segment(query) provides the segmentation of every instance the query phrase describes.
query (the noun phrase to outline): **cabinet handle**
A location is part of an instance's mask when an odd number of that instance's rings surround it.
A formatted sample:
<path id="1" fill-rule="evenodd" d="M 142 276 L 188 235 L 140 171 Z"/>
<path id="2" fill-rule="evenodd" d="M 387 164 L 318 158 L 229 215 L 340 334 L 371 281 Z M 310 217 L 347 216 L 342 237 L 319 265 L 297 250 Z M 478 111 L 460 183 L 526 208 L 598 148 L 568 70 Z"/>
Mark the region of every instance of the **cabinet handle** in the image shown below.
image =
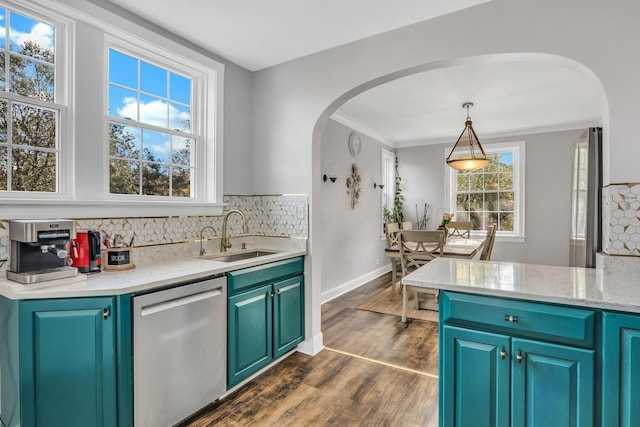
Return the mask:
<path id="1" fill-rule="evenodd" d="M 281 294 L 281 290 L 279 288 L 276 292 L 276 295 L 280 296 L 279 295 Z"/>
<path id="2" fill-rule="evenodd" d="M 510 315 L 506 315 L 505 317 L 504 315 L 504 320 L 511 323 L 517 323 L 519 320 L 517 316 Z"/>
<path id="3" fill-rule="evenodd" d="M 269 298 L 274 298 L 274 293 L 275 292 L 271 291 L 269 296 L 271 297 Z"/>
<path id="4" fill-rule="evenodd" d="M 109 317 L 110 313 L 110 311 L 109 307 L 105 307 L 104 309 L 103 307 L 103 319 L 105 319 L 105 320 Z"/>
<path id="5" fill-rule="evenodd" d="M 523 356 L 521 352 L 522 351 L 518 351 L 516 357 L 516 358 L 519 364 L 520 362 L 521 364 L 523 357 Z"/>
<path id="6" fill-rule="evenodd" d="M 502 347 L 500 353 L 501 359 L 505 359 L 506 355 L 507 354 L 505 349 L 503 348 L 505 347 Z"/>

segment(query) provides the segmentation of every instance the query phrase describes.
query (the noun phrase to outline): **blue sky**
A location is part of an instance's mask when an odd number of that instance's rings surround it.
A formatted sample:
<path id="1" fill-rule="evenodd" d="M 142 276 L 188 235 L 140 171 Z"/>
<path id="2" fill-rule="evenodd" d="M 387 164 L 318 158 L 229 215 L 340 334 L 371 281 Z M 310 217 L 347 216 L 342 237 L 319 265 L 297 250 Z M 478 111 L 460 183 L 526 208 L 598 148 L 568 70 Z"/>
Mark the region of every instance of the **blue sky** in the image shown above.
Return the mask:
<path id="1" fill-rule="evenodd" d="M 41 46 L 48 49 L 54 49 L 55 34 L 54 27 L 45 23 L 40 22 L 14 12 L 10 12 L 10 27 L 9 36 L 11 40 L 10 46 L 12 51 L 19 51 L 23 43 L 28 40 L 37 42 Z M 7 10 L 4 8 L 0 8 L 0 48 L 6 48 L 6 40 Z"/>

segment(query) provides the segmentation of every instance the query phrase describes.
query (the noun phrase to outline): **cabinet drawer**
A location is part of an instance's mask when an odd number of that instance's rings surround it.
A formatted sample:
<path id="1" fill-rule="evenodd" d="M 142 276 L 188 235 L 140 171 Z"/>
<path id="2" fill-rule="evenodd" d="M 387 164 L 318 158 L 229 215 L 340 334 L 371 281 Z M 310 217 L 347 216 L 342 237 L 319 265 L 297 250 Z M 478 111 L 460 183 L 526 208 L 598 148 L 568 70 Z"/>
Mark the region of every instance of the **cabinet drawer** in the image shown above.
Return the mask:
<path id="1" fill-rule="evenodd" d="M 516 336 L 536 338 L 590 348 L 594 348 L 594 334 L 595 312 L 590 310 L 532 302 L 521 301 L 490 297 L 450 292 L 445 292 L 441 297 L 441 316 L 443 322 L 510 334 Z"/>
<path id="2" fill-rule="evenodd" d="M 239 270 L 228 272 L 228 294 L 231 295 L 236 293 L 253 287 L 263 283 L 302 274 L 304 270 L 303 256 L 266 264 Z"/>

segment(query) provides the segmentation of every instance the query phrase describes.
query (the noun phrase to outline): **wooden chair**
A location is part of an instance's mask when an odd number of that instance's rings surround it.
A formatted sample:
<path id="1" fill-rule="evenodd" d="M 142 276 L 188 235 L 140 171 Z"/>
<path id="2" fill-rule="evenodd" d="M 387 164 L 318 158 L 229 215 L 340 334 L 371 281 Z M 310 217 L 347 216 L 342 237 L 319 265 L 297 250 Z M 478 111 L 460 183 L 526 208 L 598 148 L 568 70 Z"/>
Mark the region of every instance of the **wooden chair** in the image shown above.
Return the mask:
<path id="1" fill-rule="evenodd" d="M 401 262 L 403 276 L 416 269 L 426 264 L 443 253 L 444 237 L 444 231 L 416 230 L 404 230 L 399 233 L 400 258 Z M 418 294 L 427 294 L 433 297 L 433 302 L 427 301 L 427 307 L 437 311 L 438 290 L 434 289 L 418 287 L 412 287 L 408 285 L 403 285 L 403 299 L 402 322 L 406 322 L 406 311 L 408 303 L 408 292 L 413 290 L 416 308 L 419 308 L 419 303 Z"/>
<path id="2" fill-rule="evenodd" d="M 387 242 L 387 249 L 392 249 L 392 248 L 397 250 L 397 256 L 391 256 L 392 278 L 391 295 L 390 299 L 393 299 L 395 295 L 395 289 L 398 279 L 397 273 L 401 273 L 399 274 L 402 275 L 400 258 L 399 247 L 399 223 L 387 223 L 385 229 L 386 238 Z"/>
<path id="3" fill-rule="evenodd" d="M 465 238 L 470 238 L 471 222 L 465 221 L 452 221 L 447 225 L 449 236 L 459 236 Z"/>
<path id="4" fill-rule="evenodd" d="M 405 230 L 412 230 L 413 228 L 412 222 L 411 221 L 407 221 L 402 223 L 402 229 Z"/>
<path id="5" fill-rule="evenodd" d="M 494 243 L 497 229 L 497 225 L 491 225 L 487 231 L 487 237 L 484 244 L 483 249 L 480 256 L 480 260 L 484 260 L 489 261 L 491 257 L 492 250 Z"/>

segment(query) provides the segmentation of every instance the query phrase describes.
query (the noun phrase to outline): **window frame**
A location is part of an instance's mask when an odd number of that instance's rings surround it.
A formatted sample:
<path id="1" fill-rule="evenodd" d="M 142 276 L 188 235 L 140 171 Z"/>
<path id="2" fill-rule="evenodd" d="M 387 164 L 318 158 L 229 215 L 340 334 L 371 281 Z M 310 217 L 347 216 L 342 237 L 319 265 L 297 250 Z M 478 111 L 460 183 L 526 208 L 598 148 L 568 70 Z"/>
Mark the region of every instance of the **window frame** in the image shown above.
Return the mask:
<path id="1" fill-rule="evenodd" d="M 385 206 L 392 209 L 395 196 L 395 162 L 396 154 L 392 151 L 385 148 L 381 148 L 380 166 L 381 168 L 381 178 L 383 186 L 380 196 L 380 213 L 381 223 L 380 230 L 382 230 L 381 236 L 386 239 L 384 232 L 384 220 L 382 213 Z"/>
<path id="2" fill-rule="evenodd" d="M 206 133 L 208 112 L 206 97 L 198 95 L 207 92 L 208 73 L 196 64 L 183 58 L 179 58 L 168 52 L 158 51 L 157 46 L 154 51 L 150 46 L 143 47 L 144 42 L 131 43 L 129 39 L 124 46 L 125 41 L 107 34 L 104 45 L 104 107 L 105 123 L 104 164 L 104 185 L 103 190 L 106 198 L 110 200 L 138 200 L 142 202 L 156 201 L 161 203 L 165 201 L 180 203 L 202 203 L 207 201 L 207 190 L 206 173 L 208 162 L 207 152 L 214 151 L 210 146 L 212 140 L 215 145 L 215 136 L 210 139 Z M 109 123 L 114 122 L 142 129 L 163 132 L 168 130 L 153 125 L 109 115 L 109 52 L 110 48 L 141 61 L 147 62 L 167 70 L 175 72 L 191 79 L 191 133 L 196 141 L 193 155 L 194 161 L 193 168 L 192 185 L 194 193 L 191 197 L 157 196 L 149 195 L 116 194 L 110 192 L 109 147 Z"/>
<path id="3" fill-rule="evenodd" d="M 74 111 L 73 86 L 73 64 L 72 57 L 73 41 L 75 37 L 75 24 L 69 18 L 34 4 L 27 7 L 3 0 L 0 7 L 6 8 L 7 12 L 12 11 L 54 27 L 54 53 L 55 57 L 54 70 L 54 102 L 48 102 L 11 92 L 3 91 L 0 98 L 6 100 L 58 112 L 56 135 L 57 153 L 56 169 L 56 192 L 44 192 L 16 191 L 8 189 L 0 191 L 0 202 L 5 203 L 13 201 L 55 201 L 68 200 L 73 196 L 72 174 L 74 150 L 72 132 L 74 121 L 69 111 Z M 7 122 L 8 132 L 11 128 L 11 123 Z"/>
<path id="4" fill-rule="evenodd" d="M 525 227 L 525 144 L 525 140 L 511 142 L 482 144 L 486 154 L 512 152 L 514 159 L 513 181 L 514 199 L 514 232 L 496 231 L 496 240 L 506 242 L 524 242 L 526 238 Z M 456 212 L 456 183 L 457 171 L 449 167 L 445 164 L 445 190 L 446 198 L 445 202 L 449 212 Z M 477 237 L 483 237 L 486 233 L 486 231 L 472 230 L 471 235 Z M 452 146 L 445 148 L 445 158 L 451 150 Z"/>

